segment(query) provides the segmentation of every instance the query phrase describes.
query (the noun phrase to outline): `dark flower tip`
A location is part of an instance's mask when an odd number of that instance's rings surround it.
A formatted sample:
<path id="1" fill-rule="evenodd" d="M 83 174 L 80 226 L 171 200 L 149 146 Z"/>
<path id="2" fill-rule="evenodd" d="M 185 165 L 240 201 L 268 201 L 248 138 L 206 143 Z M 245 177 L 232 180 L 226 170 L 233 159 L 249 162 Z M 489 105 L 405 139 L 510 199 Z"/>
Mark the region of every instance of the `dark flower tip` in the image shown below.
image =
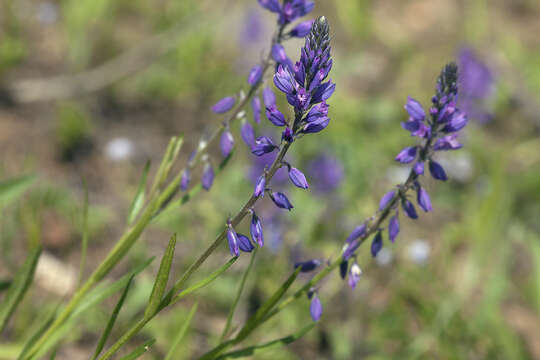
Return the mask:
<path id="1" fill-rule="evenodd" d="M 312 260 L 305 261 L 303 262 L 299 262 L 294 265 L 295 270 L 296 269 L 300 267 L 300 271 L 303 272 L 310 272 L 314 270 L 319 266 L 321 262 L 320 261 L 316 259 L 312 259 Z"/>

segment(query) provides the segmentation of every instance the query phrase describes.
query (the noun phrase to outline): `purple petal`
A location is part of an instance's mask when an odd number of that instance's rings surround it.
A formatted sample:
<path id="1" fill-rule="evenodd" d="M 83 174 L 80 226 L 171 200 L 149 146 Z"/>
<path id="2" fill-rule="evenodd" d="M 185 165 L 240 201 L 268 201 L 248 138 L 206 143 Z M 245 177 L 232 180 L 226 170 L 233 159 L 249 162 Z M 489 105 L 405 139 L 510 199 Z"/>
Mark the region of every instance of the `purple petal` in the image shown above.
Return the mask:
<path id="1" fill-rule="evenodd" d="M 252 149 L 255 144 L 255 139 L 254 130 L 252 126 L 249 121 L 244 121 L 241 128 L 241 136 L 244 142 Z"/>
<path id="2" fill-rule="evenodd" d="M 438 139 L 437 140 L 432 148 L 437 151 L 444 150 L 456 150 L 461 148 L 462 144 L 458 141 L 457 140 L 457 134 L 451 134 Z"/>
<path id="3" fill-rule="evenodd" d="M 290 211 L 293 207 L 293 206 L 288 199 L 285 194 L 284 194 L 280 192 L 270 192 L 270 197 L 277 207 L 288 210 Z"/>
<path id="4" fill-rule="evenodd" d="M 313 321 L 316 322 L 321 318 L 322 312 L 323 310 L 322 305 L 317 295 L 315 294 L 312 298 L 310 306 L 310 313 Z"/>
<path id="5" fill-rule="evenodd" d="M 362 271 L 357 263 L 355 262 L 351 267 L 349 274 L 348 285 L 354 290 L 362 274 Z"/>
<path id="6" fill-rule="evenodd" d="M 276 97 L 274 93 L 269 87 L 265 87 L 263 90 L 263 101 L 265 105 L 266 108 L 277 105 L 276 104 Z"/>
<path id="7" fill-rule="evenodd" d="M 257 181 L 254 190 L 254 195 L 255 197 L 259 197 L 264 196 L 264 194 L 266 183 L 266 178 L 264 174 L 257 179 Z"/>
<path id="8" fill-rule="evenodd" d="M 253 86 L 253 85 L 257 84 L 260 80 L 262 75 L 262 66 L 260 65 L 255 65 L 251 70 L 248 77 L 248 83 Z"/>
<path id="9" fill-rule="evenodd" d="M 383 243 L 381 231 L 379 231 L 375 236 L 372 241 L 371 248 L 371 253 L 373 257 L 376 257 L 380 250 L 382 249 Z"/>
<path id="10" fill-rule="evenodd" d="M 224 157 L 228 156 L 232 150 L 234 146 L 234 139 L 230 131 L 226 130 L 222 132 L 222 135 L 220 141 L 220 145 L 221 151 Z"/>
<path id="11" fill-rule="evenodd" d="M 300 267 L 300 272 L 310 272 L 314 270 L 321 264 L 320 260 L 316 259 L 312 259 L 307 261 L 295 263 L 294 268 L 296 269 Z"/>
<path id="12" fill-rule="evenodd" d="M 401 163 L 409 163 L 415 160 L 417 152 L 417 147 L 415 146 L 411 146 L 413 147 L 407 147 L 402 150 L 396 157 L 395 160 Z"/>
<path id="13" fill-rule="evenodd" d="M 232 256 L 239 256 L 239 247 L 237 235 L 233 229 L 229 227 L 227 231 L 227 236 L 230 252 Z"/>
<path id="14" fill-rule="evenodd" d="M 398 220 L 397 214 L 390 219 L 388 229 L 389 235 L 389 239 L 391 240 L 392 244 L 399 233 L 400 229 L 399 218 Z"/>
<path id="15" fill-rule="evenodd" d="M 253 251 L 254 247 L 248 237 L 242 234 L 237 233 L 238 246 L 241 251 L 245 252 L 249 252 Z"/>
<path id="16" fill-rule="evenodd" d="M 262 137 L 257 138 L 255 142 L 255 145 L 252 150 L 253 151 L 251 152 L 257 156 L 261 156 L 267 153 L 269 153 L 273 151 L 278 148 L 272 141 L 270 138 L 265 136 L 260 136 Z"/>
<path id="17" fill-rule="evenodd" d="M 235 97 L 230 96 L 224 98 L 220 100 L 215 104 L 211 108 L 213 112 L 220 114 L 220 113 L 224 113 L 230 110 L 235 105 L 236 101 Z"/>
<path id="18" fill-rule="evenodd" d="M 259 4 L 264 8 L 272 12 L 279 13 L 280 13 L 281 9 L 280 5 L 278 0 L 258 0 Z"/>
<path id="19" fill-rule="evenodd" d="M 414 172 L 418 175 L 422 175 L 424 172 L 424 164 L 421 160 L 414 165 Z"/>
<path id="20" fill-rule="evenodd" d="M 208 191 L 209 191 L 212 186 L 214 179 L 214 172 L 213 168 L 211 164 L 207 162 L 204 166 L 203 171 L 201 182 L 204 189 Z"/>
<path id="21" fill-rule="evenodd" d="M 396 190 L 392 190 L 387 193 L 381 198 L 379 206 L 379 211 L 380 211 L 384 210 L 393 198 L 394 198 Z"/>
<path id="22" fill-rule="evenodd" d="M 289 170 L 289 177 L 292 183 L 296 186 L 303 189 L 307 189 L 309 186 L 304 174 L 299 170 L 297 168 L 291 167 Z"/>
<path id="23" fill-rule="evenodd" d="M 405 107 L 406 110 L 413 119 L 417 121 L 423 121 L 425 117 L 425 112 L 422 106 L 419 102 L 414 99 L 410 97 L 408 97 Z"/>
<path id="24" fill-rule="evenodd" d="M 266 115 L 269 120 L 273 124 L 277 126 L 285 126 L 286 124 L 286 120 L 284 115 L 279 111 L 275 105 L 270 106 L 272 107 L 267 107 L 266 110 Z"/>
<path id="25" fill-rule="evenodd" d="M 258 96 L 254 96 L 251 101 L 251 105 L 253 113 L 253 118 L 255 122 L 256 123 L 260 123 L 261 113 L 261 102 L 259 97 Z"/>
<path id="26" fill-rule="evenodd" d="M 414 206 L 409 200 L 405 199 L 403 199 L 402 202 L 402 207 L 408 217 L 412 219 L 417 219 L 418 217 L 417 213 Z"/>
<path id="27" fill-rule="evenodd" d="M 430 162 L 429 160 L 429 169 L 432 176 L 434 178 L 438 180 L 445 181 L 447 180 L 447 176 L 443 168 L 440 164 L 436 162 L 431 160 Z"/>
<path id="28" fill-rule="evenodd" d="M 349 244 L 353 242 L 355 240 L 365 235 L 366 227 L 366 225 L 365 224 L 361 224 L 354 229 L 353 230 L 348 237 L 346 241 Z"/>
<path id="29" fill-rule="evenodd" d="M 257 243 L 259 247 L 263 247 L 264 245 L 264 238 L 262 229 L 262 225 L 260 220 L 255 213 L 254 211 L 253 214 L 251 221 L 250 229 L 252 240 Z"/>
<path id="30" fill-rule="evenodd" d="M 427 192 L 424 188 L 420 187 L 418 187 L 417 194 L 417 202 L 420 207 L 426 212 L 432 211 L 432 207 L 430 198 Z"/>
<path id="31" fill-rule="evenodd" d="M 190 170 L 186 168 L 183 172 L 180 183 L 180 187 L 181 191 L 185 191 L 188 189 L 191 178 Z"/>

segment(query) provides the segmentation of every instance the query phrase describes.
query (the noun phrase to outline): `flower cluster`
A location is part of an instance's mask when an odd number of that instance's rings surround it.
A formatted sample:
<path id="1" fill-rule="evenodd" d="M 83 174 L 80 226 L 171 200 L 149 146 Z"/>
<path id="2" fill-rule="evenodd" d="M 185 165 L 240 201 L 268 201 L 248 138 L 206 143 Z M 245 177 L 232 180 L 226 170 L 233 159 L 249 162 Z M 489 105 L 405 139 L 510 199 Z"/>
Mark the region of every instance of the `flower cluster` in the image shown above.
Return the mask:
<path id="1" fill-rule="evenodd" d="M 411 189 L 416 191 L 416 203 L 423 211 L 428 212 L 432 210 L 431 200 L 426 190 L 420 185 L 420 176 L 424 175 L 425 162 L 433 179 L 444 181 L 448 179 L 444 169 L 434 158 L 435 154 L 439 151 L 454 150 L 460 149 L 462 145 L 457 138 L 459 131 L 465 127 L 468 121 L 467 115 L 456 106 L 458 87 L 458 68 L 453 62 L 444 67 L 437 81 L 436 93 L 432 99 L 432 105 L 427 114 L 421 104 L 414 99 L 409 97 L 405 105 L 405 109 L 409 115 L 408 121 L 402 123 L 402 127 L 412 135 L 420 139 L 420 144 L 406 147 L 396 156 L 395 160 L 404 164 L 413 164 L 407 181 L 388 192 L 381 199 L 379 205 L 379 216 L 372 226 L 368 226 L 368 221 L 355 228 L 347 239 L 343 253 L 343 259 L 340 265 L 340 271 L 342 278 L 349 276 L 349 284 L 354 288 L 361 272 L 355 259 L 349 271 L 348 264 L 350 259 L 355 257 L 355 252 L 368 235 L 375 232 L 371 244 L 371 254 L 375 258 L 383 246 L 383 229 L 379 226 L 390 215 L 387 228 L 389 241 L 394 242 L 400 230 L 399 215 L 400 207 L 407 217 L 417 220 L 418 216 L 414 203 L 407 198 L 407 191 Z"/>
<path id="2" fill-rule="evenodd" d="M 278 23 L 281 25 L 286 25 L 303 16 L 304 16 L 312 11 L 314 6 L 314 2 L 306 0 L 284 0 L 281 4 L 279 0 L 258 0 L 259 4 L 264 8 L 270 11 L 278 14 Z M 293 29 L 292 32 L 304 32 L 303 38 L 310 30 L 310 27 L 307 28 L 302 24 Z"/>

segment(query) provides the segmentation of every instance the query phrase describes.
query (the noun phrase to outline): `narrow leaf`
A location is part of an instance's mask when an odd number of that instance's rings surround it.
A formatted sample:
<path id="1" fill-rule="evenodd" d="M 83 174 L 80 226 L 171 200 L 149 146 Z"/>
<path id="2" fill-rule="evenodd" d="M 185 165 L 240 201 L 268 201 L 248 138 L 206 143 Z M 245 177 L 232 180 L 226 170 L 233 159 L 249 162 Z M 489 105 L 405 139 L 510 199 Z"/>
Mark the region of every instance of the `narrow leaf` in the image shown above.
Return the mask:
<path id="1" fill-rule="evenodd" d="M 128 217 L 127 221 L 128 225 L 131 225 L 141 210 L 144 204 L 145 198 L 145 192 L 147 180 L 147 176 L 150 168 L 150 161 L 147 161 L 142 174 L 136 194 L 130 206 L 128 213 Z"/>
<path id="2" fill-rule="evenodd" d="M 11 316 L 21 301 L 32 282 L 38 260 L 42 250 L 41 246 L 35 246 L 30 252 L 21 268 L 18 271 L 12 283 L 0 308 L 0 331 L 4 330 Z"/>
<path id="3" fill-rule="evenodd" d="M 122 294 L 111 315 L 111 316 L 99 341 L 92 359 L 96 359 L 102 350 L 108 338 L 121 309 L 126 298 L 134 277 L 134 274 L 132 274 Z"/>
<path id="4" fill-rule="evenodd" d="M 301 338 L 305 335 L 316 326 L 316 323 L 311 323 L 297 332 L 291 335 L 262 344 L 248 347 L 221 355 L 216 359 L 221 360 L 232 358 L 240 358 L 257 355 L 265 351 L 272 350 L 272 349 L 290 344 L 297 340 Z"/>
<path id="5" fill-rule="evenodd" d="M 26 189 L 34 182 L 35 178 L 33 175 L 24 176 L 7 180 L 0 182 L 0 210 L 16 199 L 23 194 Z"/>
<path id="6" fill-rule="evenodd" d="M 37 329 L 29 338 L 24 345 L 22 350 L 17 359 L 18 360 L 23 359 L 27 352 L 30 348 L 45 331 L 53 321 L 56 316 L 58 310 L 57 306 L 45 319 L 41 325 Z"/>
<path id="7" fill-rule="evenodd" d="M 166 355 L 165 360 L 172 360 L 176 349 L 185 335 L 187 331 L 198 306 L 198 303 L 196 303 L 192 306 L 191 310 L 183 324 L 180 330 L 174 339 L 169 350 Z"/>
<path id="8" fill-rule="evenodd" d="M 79 273 L 78 280 L 78 287 L 81 284 L 84 272 L 85 267 L 87 250 L 88 242 L 88 187 L 86 181 L 83 180 L 84 192 L 83 212 L 82 217 L 82 233 L 81 252 L 81 256 Z"/>
<path id="9" fill-rule="evenodd" d="M 149 299 L 149 302 L 145 311 L 145 317 L 151 317 L 159 307 L 164 293 L 166 288 L 170 272 L 175 249 L 176 241 L 176 233 L 171 238 L 161 261 L 160 267 L 154 283 L 153 289 Z"/>
<path id="10" fill-rule="evenodd" d="M 133 360 L 138 358 L 142 355 L 147 351 L 148 351 L 151 346 L 155 343 L 155 339 L 152 339 L 147 341 L 138 347 L 131 353 L 119 359 L 120 360 Z"/>

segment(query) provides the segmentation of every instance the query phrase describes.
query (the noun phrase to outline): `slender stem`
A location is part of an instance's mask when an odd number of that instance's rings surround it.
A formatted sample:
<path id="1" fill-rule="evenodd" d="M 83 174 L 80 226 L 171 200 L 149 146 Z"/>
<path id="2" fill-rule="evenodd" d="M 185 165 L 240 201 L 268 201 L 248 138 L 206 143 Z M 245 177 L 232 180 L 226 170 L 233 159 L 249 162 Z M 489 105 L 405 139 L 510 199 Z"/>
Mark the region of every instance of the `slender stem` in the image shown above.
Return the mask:
<path id="1" fill-rule="evenodd" d="M 225 327 L 224 326 L 223 332 L 221 336 L 221 342 L 223 342 L 226 338 L 230 329 L 235 311 L 242 294 L 248 274 L 250 273 L 258 250 L 256 247 L 251 258 L 248 266 L 245 270 L 242 278 L 234 301 L 230 309 Z"/>

